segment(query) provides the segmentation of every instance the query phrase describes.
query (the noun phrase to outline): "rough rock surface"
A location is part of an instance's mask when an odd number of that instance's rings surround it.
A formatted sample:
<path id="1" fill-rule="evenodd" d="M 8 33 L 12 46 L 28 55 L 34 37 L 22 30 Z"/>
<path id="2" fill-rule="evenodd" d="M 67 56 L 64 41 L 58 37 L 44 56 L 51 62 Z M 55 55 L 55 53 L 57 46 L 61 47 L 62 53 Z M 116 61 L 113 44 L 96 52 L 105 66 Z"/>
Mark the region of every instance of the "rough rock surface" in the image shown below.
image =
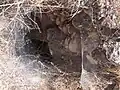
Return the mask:
<path id="1" fill-rule="evenodd" d="M 104 25 L 102 22 L 105 20 L 99 19 L 99 13 L 100 11 L 99 6 L 97 2 L 94 2 L 94 4 L 90 3 L 86 3 L 87 8 L 80 8 L 78 12 L 72 18 L 70 15 L 70 10 L 68 9 L 63 9 L 61 8 L 57 10 L 57 9 L 51 12 L 43 13 L 38 12 L 38 14 L 34 11 L 27 14 L 24 19 L 26 24 L 31 28 L 27 31 L 26 29 L 25 32 L 26 34 L 23 40 L 24 44 L 22 48 L 16 48 L 16 52 L 18 56 L 21 55 L 27 54 L 34 55 L 39 58 L 37 60 L 43 62 L 46 66 L 50 67 L 56 71 L 57 73 L 61 73 L 70 76 L 68 75 L 73 76 L 81 78 L 80 82 L 83 88 L 83 90 L 110 90 L 110 88 L 112 88 L 111 90 L 120 90 L 116 88 L 117 86 L 117 80 L 112 78 L 115 78 L 115 75 L 113 73 L 109 72 L 108 68 L 114 68 L 118 66 L 119 66 L 119 51 L 116 49 L 119 49 L 119 37 L 120 33 L 118 28 L 110 28 L 109 25 Z M 93 13 L 91 14 L 90 10 L 93 10 Z M 19 34 L 19 32 L 16 33 Z M 16 44 L 17 46 L 17 41 Z"/>

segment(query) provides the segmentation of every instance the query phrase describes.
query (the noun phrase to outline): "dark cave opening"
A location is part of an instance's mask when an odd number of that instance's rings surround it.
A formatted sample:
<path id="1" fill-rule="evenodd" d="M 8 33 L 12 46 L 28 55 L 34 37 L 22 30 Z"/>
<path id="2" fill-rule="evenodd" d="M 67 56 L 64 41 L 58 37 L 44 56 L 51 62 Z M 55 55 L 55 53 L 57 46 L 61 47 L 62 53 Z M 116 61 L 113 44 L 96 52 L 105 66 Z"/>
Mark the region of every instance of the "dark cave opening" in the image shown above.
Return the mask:
<path id="1" fill-rule="evenodd" d="M 23 42 L 24 42 L 24 44 L 23 49 L 16 49 L 17 53 L 19 53 L 19 55 L 28 55 L 38 57 L 37 60 L 37 61 L 41 61 L 44 64 L 54 68 L 54 66 L 56 67 L 60 70 L 67 73 L 73 73 L 79 76 L 81 72 L 81 56 L 76 54 L 72 52 L 66 48 L 65 47 L 64 43 L 61 42 L 66 38 L 67 35 L 59 28 L 58 27 L 47 15 L 48 14 L 42 14 L 42 18 L 41 19 L 40 14 L 35 14 L 38 16 L 32 15 L 35 13 L 30 13 L 33 14 L 29 17 L 33 20 L 28 19 L 30 18 L 25 18 L 25 23 L 27 23 L 28 27 L 30 24 L 31 29 L 27 30 L 26 34 L 25 34 Z M 41 31 L 40 33 L 39 30 L 39 29 L 35 28 L 36 25 L 31 21 L 35 21 L 37 23 Z M 76 31 L 75 33 L 77 33 Z"/>
<path id="2" fill-rule="evenodd" d="M 24 44 L 21 48 L 21 45 L 20 47 L 15 47 L 16 51 L 16 55 L 18 56 L 27 55 L 38 57 L 37 61 L 40 61 L 44 63 L 48 63 L 51 62 L 52 57 L 53 58 L 50 52 L 48 43 L 47 38 L 47 31 L 45 31 L 49 28 L 54 27 L 54 23 L 51 21 L 47 15 L 48 14 L 33 12 L 31 12 L 26 15 L 24 15 L 24 22 L 31 28 L 27 29 L 27 33 L 26 30 L 23 30 L 19 32 L 17 30 L 17 34 L 18 38 L 19 36 L 23 38 L 24 40 L 21 39 L 22 42 L 24 42 Z M 21 36 L 20 33 L 23 31 L 25 31 L 25 36 Z M 16 41 L 16 46 L 19 44 L 19 41 Z M 42 14 L 42 18 L 41 16 Z"/>
<path id="3" fill-rule="evenodd" d="M 29 35 L 26 35 L 26 36 L 24 37 L 28 39 L 25 39 L 25 43 L 26 43 L 24 47 L 24 49 L 26 53 L 27 54 L 38 55 L 41 61 L 42 59 L 43 63 L 45 61 L 50 61 L 52 58 L 52 56 L 49 49 L 48 42 L 44 41 L 45 40 L 41 41 L 43 40 L 33 39 L 27 36 Z M 29 36 L 31 36 L 33 35 L 28 32 L 28 34 L 31 34 Z"/>

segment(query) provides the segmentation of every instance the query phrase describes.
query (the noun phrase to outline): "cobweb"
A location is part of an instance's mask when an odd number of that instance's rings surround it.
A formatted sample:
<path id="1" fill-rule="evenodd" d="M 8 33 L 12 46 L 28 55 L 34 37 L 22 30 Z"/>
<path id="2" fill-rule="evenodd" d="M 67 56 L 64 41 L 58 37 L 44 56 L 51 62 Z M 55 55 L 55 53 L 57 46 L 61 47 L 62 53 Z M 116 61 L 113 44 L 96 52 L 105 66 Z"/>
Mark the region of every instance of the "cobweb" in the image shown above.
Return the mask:
<path id="1" fill-rule="evenodd" d="M 92 74 L 88 72 L 86 72 L 82 67 L 83 71 L 81 77 L 81 81 L 80 83 L 75 80 L 73 78 L 69 78 L 70 80 L 63 75 L 65 74 L 60 75 L 56 80 L 52 79 L 51 78 L 57 74 L 52 72 L 55 72 L 50 67 L 46 67 L 43 63 L 39 62 L 38 64 L 37 59 L 35 56 L 31 56 L 27 55 L 18 57 L 15 56 L 15 44 L 17 40 L 21 46 L 24 45 L 22 37 L 19 41 L 19 37 L 14 34 L 20 30 L 20 32 L 23 28 L 28 31 L 30 27 L 24 22 L 23 17 L 23 13 L 26 14 L 30 12 L 36 8 L 36 6 L 39 7 L 39 11 L 42 12 L 42 8 L 48 8 L 48 6 L 50 10 L 54 10 L 57 8 L 69 8 L 71 11 L 71 17 L 73 17 L 79 12 L 79 8 L 88 8 L 83 5 L 87 4 L 88 0 L 68 0 L 68 3 L 64 3 L 64 1 L 60 0 L 61 1 L 49 0 L 8 0 L 0 2 L 0 90 L 55 90 L 53 89 L 60 90 L 80 90 L 80 84 L 81 82 L 85 90 L 89 90 L 90 87 L 92 89 L 90 90 L 101 90 L 101 87 L 106 87 L 106 84 L 112 84 L 109 82 L 101 82 L 101 81 L 93 72 Z M 119 59 L 120 59 L 119 54 L 118 56 L 119 48 L 119 43 L 116 43 L 114 50 L 114 51 L 111 55 L 110 59 L 115 60 L 116 63 L 120 63 Z M 110 23 L 109 22 L 109 19 L 112 12 L 113 15 L 114 11 L 113 13 L 110 8 L 110 4 L 108 2 L 108 5 L 109 11 L 107 12 L 102 9 L 101 10 L 101 17 L 106 17 L 104 13 L 105 12 L 108 14 L 108 17 L 104 20 L 102 24 Z M 115 24 L 115 20 L 116 16 L 110 20 L 112 24 L 108 24 L 108 26 L 113 28 L 117 26 L 119 26 Z M 102 8 L 104 7 L 104 2 L 103 3 L 102 0 L 101 1 L 100 1 L 103 6 Z M 23 38 L 26 33 L 22 33 Z M 52 4 L 46 1 L 53 2 Z M 106 49 L 110 49 L 109 48 L 110 47 L 104 46 L 107 47 Z M 96 86 L 101 85 L 100 88 Z M 114 3 L 113 3 L 111 4 L 116 4 Z"/>
<path id="2" fill-rule="evenodd" d="M 24 28 L 24 29 L 29 30 L 30 27 L 24 22 L 23 17 L 24 17 L 22 13 L 26 14 L 30 12 L 37 6 L 41 8 L 44 7 L 50 7 L 47 4 L 43 6 L 43 4 L 40 4 L 45 0 L 14 0 L 5 0 L 7 1 L 0 2 L 0 90 L 53 90 L 53 86 L 56 90 L 58 90 L 59 87 L 59 90 L 73 90 L 73 88 L 76 90 L 77 86 L 79 87 L 79 83 L 73 80 L 69 81 L 71 82 L 67 84 L 70 87 L 66 87 L 66 83 L 67 79 L 65 77 L 63 81 L 61 81 L 63 75 L 60 76 L 61 79 L 58 78 L 56 81 L 58 83 L 51 82 L 50 78 L 56 74 L 57 73 L 50 73 L 53 72 L 51 68 L 47 67 L 42 63 L 37 61 L 36 57 L 34 56 L 30 56 L 28 55 L 16 57 L 15 54 L 15 44 L 17 40 L 21 46 L 21 48 L 24 44 L 22 40 L 24 39 L 16 35 L 16 32 L 18 32 Z M 63 7 L 61 6 L 63 5 L 59 4 L 55 6 L 51 6 L 50 8 Z M 25 33 L 22 33 L 23 36 L 21 37 L 24 37 Z"/>

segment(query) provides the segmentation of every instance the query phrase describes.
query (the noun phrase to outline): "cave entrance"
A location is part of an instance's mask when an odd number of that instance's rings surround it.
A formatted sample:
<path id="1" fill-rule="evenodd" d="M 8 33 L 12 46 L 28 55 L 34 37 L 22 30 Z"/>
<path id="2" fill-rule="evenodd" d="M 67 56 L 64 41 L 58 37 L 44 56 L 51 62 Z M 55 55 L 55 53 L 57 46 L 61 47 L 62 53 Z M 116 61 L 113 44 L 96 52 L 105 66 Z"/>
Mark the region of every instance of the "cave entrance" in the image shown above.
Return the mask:
<path id="1" fill-rule="evenodd" d="M 49 62 L 51 58 L 52 60 L 52 56 L 49 49 L 48 42 L 43 40 L 38 39 L 38 36 L 36 39 L 35 37 L 37 36 L 33 36 L 33 33 L 34 32 L 28 32 L 25 37 L 24 39 L 25 41 L 25 46 L 24 47 L 26 54 L 38 55 L 41 59 L 43 61 L 48 60 Z M 40 33 L 37 34 L 42 35 Z M 31 37 L 33 37 L 35 38 L 33 38 Z"/>

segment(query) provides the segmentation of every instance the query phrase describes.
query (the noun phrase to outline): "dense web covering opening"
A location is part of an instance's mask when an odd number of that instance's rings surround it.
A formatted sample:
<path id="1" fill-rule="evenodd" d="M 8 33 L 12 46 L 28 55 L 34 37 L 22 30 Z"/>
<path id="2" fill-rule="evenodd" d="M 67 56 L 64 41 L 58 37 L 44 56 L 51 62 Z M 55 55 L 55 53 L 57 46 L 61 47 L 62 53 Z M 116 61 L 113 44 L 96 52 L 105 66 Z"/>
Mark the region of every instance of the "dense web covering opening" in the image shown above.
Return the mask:
<path id="1" fill-rule="evenodd" d="M 0 1 L 0 63 L 0 90 L 119 90 L 120 86 L 120 72 L 119 68 L 120 64 L 120 37 L 120 32 L 119 25 L 120 27 L 119 14 L 119 0 L 65 0 L 6 0 Z"/>

